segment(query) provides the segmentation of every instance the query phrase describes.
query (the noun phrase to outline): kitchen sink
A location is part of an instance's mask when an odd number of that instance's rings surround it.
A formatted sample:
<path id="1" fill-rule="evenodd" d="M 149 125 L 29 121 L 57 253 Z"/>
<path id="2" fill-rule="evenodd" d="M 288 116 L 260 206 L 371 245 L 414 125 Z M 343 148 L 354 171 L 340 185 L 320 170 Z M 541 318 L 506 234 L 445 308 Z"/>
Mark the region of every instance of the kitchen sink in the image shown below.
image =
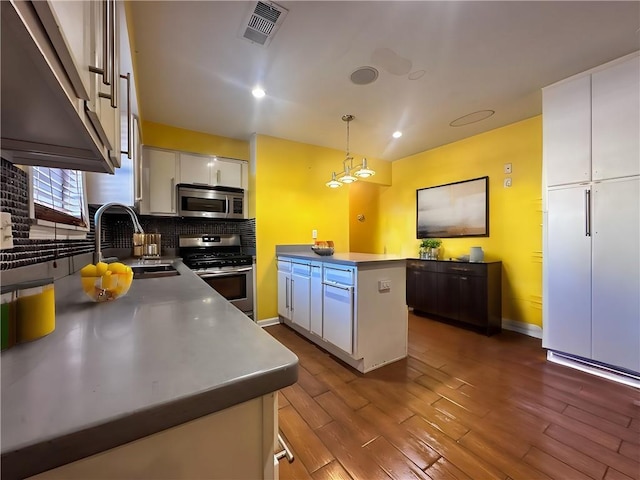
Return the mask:
<path id="1" fill-rule="evenodd" d="M 151 264 L 149 265 L 136 265 L 131 267 L 134 275 L 134 279 L 155 278 L 180 275 L 180 274 L 172 264 Z"/>

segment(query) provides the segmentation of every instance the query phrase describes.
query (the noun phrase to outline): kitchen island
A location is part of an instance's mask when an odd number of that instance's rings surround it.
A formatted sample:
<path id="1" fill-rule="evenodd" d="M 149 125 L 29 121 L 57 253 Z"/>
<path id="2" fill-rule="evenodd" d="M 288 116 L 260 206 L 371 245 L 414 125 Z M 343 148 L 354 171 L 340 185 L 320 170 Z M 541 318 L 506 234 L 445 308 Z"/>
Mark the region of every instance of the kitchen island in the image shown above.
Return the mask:
<path id="1" fill-rule="evenodd" d="M 408 312 L 406 301 L 406 259 L 400 256 L 362 253 L 335 253 L 330 256 L 320 256 L 311 251 L 310 245 L 276 245 L 278 269 L 278 314 L 281 321 L 307 338 L 362 373 L 366 373 L 407 356 Z"/>
<path id="2" fill-rule="evenodd" d="M 44 472 L 42 478 L 89 478 L 93 476 L 116 478 L 238 478 L 250 472 L 253 478 L 274 477 L 273 453 L 277 431 L 277 390 L 297 381 L 297 357 L 176 260 L 177 276 L 134 280 L 127 295 L 112 302 L 94 303 L 83 293 L 77 273 L 55 282 L 56 304 L 56 330 L 46 337 L 2 351 L 2 479 L 22 478 Z"/>

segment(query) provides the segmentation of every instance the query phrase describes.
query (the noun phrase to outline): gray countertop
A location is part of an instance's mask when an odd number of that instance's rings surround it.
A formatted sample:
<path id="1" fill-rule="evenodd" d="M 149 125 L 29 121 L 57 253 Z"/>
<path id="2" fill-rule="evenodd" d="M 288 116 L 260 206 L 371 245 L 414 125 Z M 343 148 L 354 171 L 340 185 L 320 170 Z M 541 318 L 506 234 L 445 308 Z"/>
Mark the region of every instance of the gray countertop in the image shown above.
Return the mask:
<path id="1" fill-rule="evenodd" d="M 377 262 L 386 262 L 405 261 L 406 257 L 389 254 L 375 254 L 350 252 L 340 253 L 335 253 L 330 256 L 322 256 L 313 252 L 310 245 L 282 245 L 276 247 L 276 255 L 279 257 L 287 257 L 305 260 L 322 261 L 320 262 L 339 264 L 354 266 L 365 265 Z"/>
<path id="2" fill-rule="evenodd" d="M 56 281 L 56 329 L 49 336 L 5 350 L 1 355 L 2 387 L 2 465 L 3 479 L 28 476 L 157 432 L 282 388 L 297 381 L 298 358 L 212 289 L 178 260 L 178 276 L 148 279 L 135 279 L 127 295 L 111 302 L 93 303 L 82 291 L 78 273 Z"/>

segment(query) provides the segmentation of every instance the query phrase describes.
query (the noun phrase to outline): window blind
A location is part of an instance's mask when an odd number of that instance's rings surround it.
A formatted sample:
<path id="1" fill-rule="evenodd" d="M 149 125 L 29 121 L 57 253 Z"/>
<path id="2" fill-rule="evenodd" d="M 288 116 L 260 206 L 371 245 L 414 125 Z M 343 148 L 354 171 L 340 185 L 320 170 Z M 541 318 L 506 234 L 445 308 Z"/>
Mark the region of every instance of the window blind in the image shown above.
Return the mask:
<path id="1" fill-rule="evenodd" d="M 83 189 L 83 177 L 80 171 L 43 167 L 33 167 L 32 174 L 35 214 L 36 218 L 53 222 L 86 227 L 87 225 L 83 205 L 84 194 Z"/>

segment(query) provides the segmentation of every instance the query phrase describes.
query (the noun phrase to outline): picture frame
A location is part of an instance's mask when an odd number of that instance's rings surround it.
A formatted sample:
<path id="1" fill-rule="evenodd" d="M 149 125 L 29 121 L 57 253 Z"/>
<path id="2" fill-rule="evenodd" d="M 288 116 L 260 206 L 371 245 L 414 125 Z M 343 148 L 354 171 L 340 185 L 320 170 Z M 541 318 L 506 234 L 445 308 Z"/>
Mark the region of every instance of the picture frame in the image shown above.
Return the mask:
<path id="1" fill-rule="evenodd" d="M 489 177 L 485 176 L 436 186 L 422 188 L 416 190 L 416 239 L 433 238 L 484 237 L 489 236 Z"/>

